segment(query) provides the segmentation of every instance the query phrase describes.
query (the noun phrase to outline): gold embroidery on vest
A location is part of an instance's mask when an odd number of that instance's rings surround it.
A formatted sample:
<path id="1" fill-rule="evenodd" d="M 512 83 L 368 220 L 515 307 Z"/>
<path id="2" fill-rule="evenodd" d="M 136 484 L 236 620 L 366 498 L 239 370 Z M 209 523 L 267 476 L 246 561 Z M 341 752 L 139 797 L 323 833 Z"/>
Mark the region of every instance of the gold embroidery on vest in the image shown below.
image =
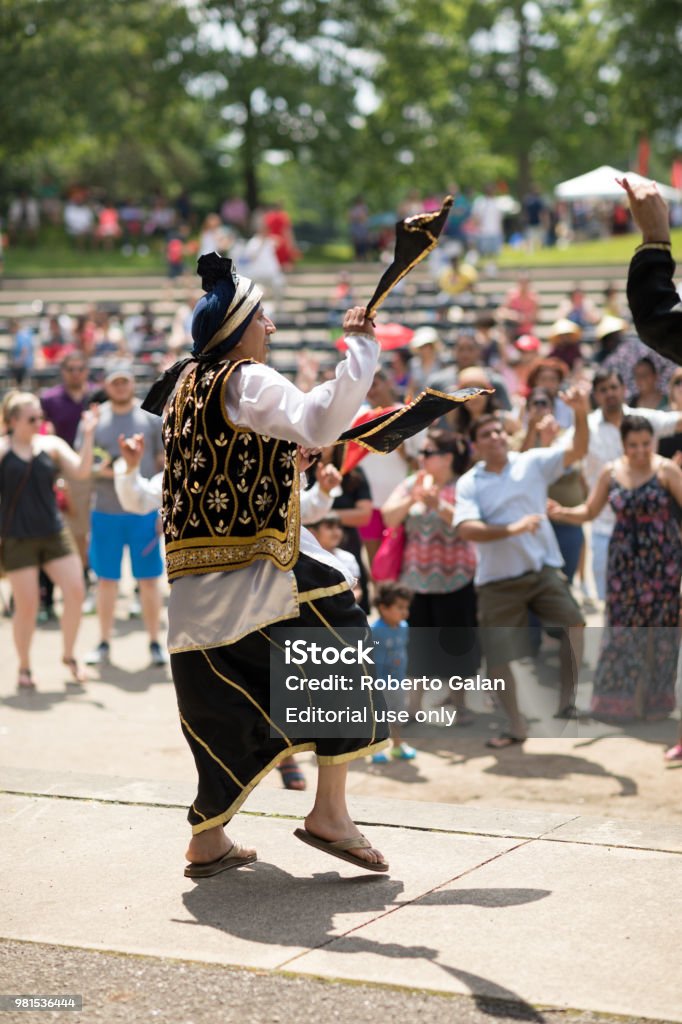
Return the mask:
<path id="1" fill-rule="evenodd" d="M 167 570 L 170 581 L 182 575 L 232 570 L 245 567 L 260 559 L 267 559 L 283 570 L 292 567 L 298 555 L 300 523 L 296 445 L 254 433 L 229 422 L 225 412 L 225 388 L 238 363 L 228 364 L 203 372 L 201 367 L 190 372 L 183 382 L 167 414 L 163 432 L 166 449 L 163 507 Z"/>

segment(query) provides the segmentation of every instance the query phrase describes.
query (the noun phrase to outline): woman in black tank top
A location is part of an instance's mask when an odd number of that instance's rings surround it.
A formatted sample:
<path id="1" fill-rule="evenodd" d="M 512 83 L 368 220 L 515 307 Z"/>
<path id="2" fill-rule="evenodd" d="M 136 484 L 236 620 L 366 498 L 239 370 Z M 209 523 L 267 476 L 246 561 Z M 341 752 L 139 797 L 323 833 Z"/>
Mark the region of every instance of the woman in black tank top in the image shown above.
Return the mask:
<path id="1" fill-rule="evenodd" d="M 84 595 L 82 566 L 73 541 L 65 527 L 57 505 L 54 484 L 58 475 L 84 480 L 91 473 L 93 436 L 97 420 L 96 412 L 86 412 L 83 419 L 84 443 L 79 456 L 58 436 L 39 434 L 43 418 L 39 400 L 32 393 L 13 391 L 2 402 L 2 419 L 7 433 L 0 437 L 0 538 L 2 542 L 2 558 L 14 601 L 13 636 L 19 664 L 18 688 L 28 690 L 35 689 L 30 666 L 30 651 L 39 603 L 39 569 L 43 570 L 62 591 L 63 607 L 61 622 L 63 641 L 63 664 L 67 666 L 74 682 L 81 684 L 87 679 L 73 653 L 81 617 L 81 607 Z"/>

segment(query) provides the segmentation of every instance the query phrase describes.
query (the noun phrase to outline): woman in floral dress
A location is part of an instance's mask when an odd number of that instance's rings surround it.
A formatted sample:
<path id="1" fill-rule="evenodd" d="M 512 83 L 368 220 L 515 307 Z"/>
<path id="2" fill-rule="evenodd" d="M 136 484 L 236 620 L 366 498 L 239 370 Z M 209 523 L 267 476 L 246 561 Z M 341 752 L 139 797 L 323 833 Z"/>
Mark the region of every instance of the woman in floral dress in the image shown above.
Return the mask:
<path id="1" fill-rule="evenodd" d="M 621 424 L 624 455 L 605 468 L 587 502 L 572 509 L 550 504 L 550 516 L 561 521 L 579 523 L 594 519 L 609 501 L 617 519 L 609 545 L 606 606 L 607 624 L 596 672 L 591 709 L 595 717 L 616 721 L 665 718 L 675 705 L 674 692 L 678 651 L 680 587 L 682 572 L 682 546 L 677 515 L 682 499 L 682 470 L 674 463 L 657 455 L 651 423 L 639 415 L 627 415 Z"/>

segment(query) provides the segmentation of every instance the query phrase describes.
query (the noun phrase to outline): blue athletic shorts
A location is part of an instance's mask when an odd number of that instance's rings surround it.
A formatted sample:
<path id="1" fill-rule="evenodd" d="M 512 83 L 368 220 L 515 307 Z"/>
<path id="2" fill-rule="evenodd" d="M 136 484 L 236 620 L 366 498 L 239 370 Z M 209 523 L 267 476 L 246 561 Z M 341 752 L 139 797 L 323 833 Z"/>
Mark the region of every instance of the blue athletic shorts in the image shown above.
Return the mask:
<path id="1" fill-rule="evenodd" d="M 133 575 L 136 580 L 162 576 L 164 570 L 160 547 L 158 528 L 160 520 L 158 512 L 153 511 L 145 515 L 127 513 L 113 514 L 93 511 L 91 515 L 91 532 L 89 550 L 89 563 L 97 577 L 108 580 L 119 580 L 121 576 L 121 566 L 124 547 L 129 547 Z"/>

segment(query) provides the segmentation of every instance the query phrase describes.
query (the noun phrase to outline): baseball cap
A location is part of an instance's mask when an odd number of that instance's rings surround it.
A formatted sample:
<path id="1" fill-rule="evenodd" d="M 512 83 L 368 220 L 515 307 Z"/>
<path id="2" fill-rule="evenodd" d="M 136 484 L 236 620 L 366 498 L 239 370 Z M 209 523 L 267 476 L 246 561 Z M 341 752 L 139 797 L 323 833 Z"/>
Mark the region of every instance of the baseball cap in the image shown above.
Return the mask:
<path id="1" fill-rule="evenodd" d="M 423 326 L 416 330 L 410 342 L 409 346 L 412 351 L 415 351 L 427 344 L 440 345 L 440 337 L 438 332 L 434 327 L 428 326 Z"/>
<path id="2" fill-rule="evenodd" d="M 134 381 L 135 377 L 134 371 L 130 363 L 123 361 L 113 363 L 107 368 L 105 378 L 105 383 L 124 378 Z"/>

